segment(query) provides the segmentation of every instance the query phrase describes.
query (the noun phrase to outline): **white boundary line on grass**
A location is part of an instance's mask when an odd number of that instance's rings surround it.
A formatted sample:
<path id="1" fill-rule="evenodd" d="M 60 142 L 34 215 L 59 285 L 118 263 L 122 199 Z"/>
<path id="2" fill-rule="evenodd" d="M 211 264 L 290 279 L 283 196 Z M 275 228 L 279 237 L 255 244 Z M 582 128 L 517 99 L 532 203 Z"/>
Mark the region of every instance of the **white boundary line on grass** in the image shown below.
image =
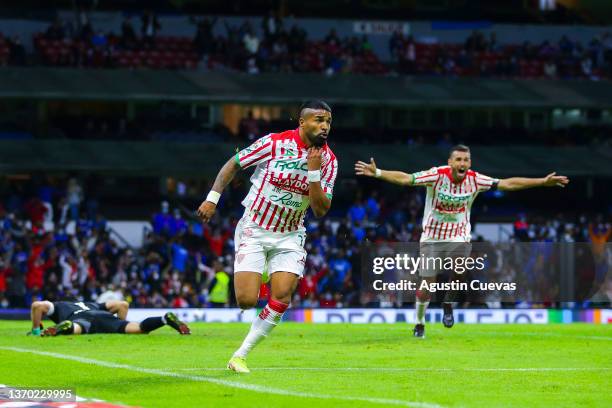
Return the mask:
<path id="1" fill-rule="evenodd" d="M 375 404 L 392 405 L 419 408 L 443 408 L 440 405 L 431 403 L 415 402 L 393 399 L 350 396 L 339 396 L 287 390 L 254 384 L 250 384 L 210 377 L 190 375 L 157 369 L 148 368 L 93 359 L 50 352 L 13 347 L 0 346 L 0 350 L 6 350 L 21 353 L 27 353 L 67 360 L 109 368 L 130 370 L 136 372 L 167 377 L 180 378 L 195 381 L 205 382 L 255 392 L 293 397 L 353 401 L 369 402 Z"/>
<path id="2" fill-rule="evenodd" d="M 584 368 L 576 367 L 545 367 L 515 368 L 443 368 L 435 367 L 431 368 L 417 367 L 413 368 L 389 367 L 258 367 L 250 370 L 255 371 L 311 371 L 359 371 L 390 372 L 413 372 L 417 371 L 434 372 L 528 372 L 540 372 L 563 371 L 612 371 L 611 367 L 588 367 Z M 203 367 L 201 368 L 184 368 L 176 369 L 182 371 L 221 371 L 226 369 L 219 367 Z"/>

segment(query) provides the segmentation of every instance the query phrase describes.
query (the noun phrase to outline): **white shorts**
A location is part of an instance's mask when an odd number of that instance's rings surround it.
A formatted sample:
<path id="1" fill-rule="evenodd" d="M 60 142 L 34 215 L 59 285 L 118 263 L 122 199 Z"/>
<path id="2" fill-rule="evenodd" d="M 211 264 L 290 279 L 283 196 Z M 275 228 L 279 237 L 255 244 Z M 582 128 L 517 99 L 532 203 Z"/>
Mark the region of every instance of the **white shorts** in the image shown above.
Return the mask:
<path id="1" fill-rule="evenodd" d="M 269 231 L 254 223 L 251 219 L 244 217 L 237 224 L 235 232 L 235 253 L 234 272 L 252 272 L 263 273 L 267 269 L 269 274 L 280 271 L 293 273 L 302 278 L 307 254 L 303 247 L 305 242 L 306 234 L 304 229 L 291 232 L 275 232 Z"/>

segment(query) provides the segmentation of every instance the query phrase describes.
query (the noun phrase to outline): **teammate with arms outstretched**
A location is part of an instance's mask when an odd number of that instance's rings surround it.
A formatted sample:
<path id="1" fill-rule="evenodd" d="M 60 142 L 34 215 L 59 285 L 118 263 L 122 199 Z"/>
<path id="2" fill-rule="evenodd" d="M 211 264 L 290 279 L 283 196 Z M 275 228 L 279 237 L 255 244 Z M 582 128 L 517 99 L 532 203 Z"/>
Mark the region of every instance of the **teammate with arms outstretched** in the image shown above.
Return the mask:
<path id="1" fill-rule="evenodd" d="M 529 178 L 515 177 L 504 179 L 492 178 L 472 170 L 470 149 L 464 145 L 457 145 L 451 149 L 447 165 L 432 168 L 428 170 L 410 174 L 399 171 L 382 170 L 377 167 L 372 157 L 369 163 L 358 161 L 355 165 L 356 175 L 373 177 L 402 186 L 425 186 L 427 190 L 420 242 L 420 252 L 426 257 L 452 258 L 469 256 L 471 249 L 470 243 L 471 237 L 470 209 L 478 193 L 497 188 L 502 191 L 512 191 L 538 187 L 565 187 L 569 182 L 569 178 L 551 173 L 542 178 Z M 426 290 L 418 290 L 416 302 L 417 322 L 413 333 L 415 337 L 423 338 L 425 334 L 425 312 L 432 294 Z M 448 329 L 455 324 L 452 309 L 452 297 L 445 297 L 443 305 L 444 312 L 443 323 Z M 420 278 L 430 283 L 435 282 L 438 274 L 442 272 L 434 267 L 419 269 Z"/>
<path id="2" fill-rule="evenodd" d="M 204 222 L 208 222 L 214 214 L 220 195 L 239 170 L 256 167 L 252 176 L 250 191 L 242 203 L 245 208 L 243 216 L 236 226 L 235 241 L 234 283 L 237 302 L 243 310 L 256 306 L 264 269 L 270 274 L 271 290 L 269 302 L 254 320 L 249 332 L 240 347 L 228 362 L 228 369 L 243 373 L 249 372 L 246 362 L 247 355 L 280 321 L 303 274 L 306 258 L 304 216 L 309 206 L 317 217 L 323 217 L 330 209 L 333 189 L 339 164 L 327 143 L 332 117 L 330 106 L 322 101 L 312 101 L 301 105 L 298 128 L 262 137 L 227 161 L 218 174 L 210 192 L 197 211 Z"/>

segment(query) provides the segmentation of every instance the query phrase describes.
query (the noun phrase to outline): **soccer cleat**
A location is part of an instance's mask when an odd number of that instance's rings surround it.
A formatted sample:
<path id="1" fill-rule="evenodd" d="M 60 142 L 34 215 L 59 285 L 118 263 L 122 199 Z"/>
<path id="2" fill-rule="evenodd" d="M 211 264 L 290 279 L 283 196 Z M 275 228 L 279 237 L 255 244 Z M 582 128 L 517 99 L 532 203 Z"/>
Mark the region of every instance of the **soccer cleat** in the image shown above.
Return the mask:
<path id="1" fill-rule="evenodd" d="M 43 336 L 49 336 L 66 335 L 74 333 L 74 329 L 73 322 L 68 320 L 66 320 L 61 322 L 55 326 L 47 328 L 43 332 Z"/>
<path id="2" fill-rule="evenodd" d="M 250 373 L 250 371 L 246 363 L 246 359 L 242 357 L 232 357 L 229 361 L 227 367 L 230 370 L 234 371 L 238 373 Z"/>
<path id="3" fill-rule="evenodd" d="M 413 336 L 417 338 L 425 338 L 425 326 L 422 324 L 416 324 L 413 330 Z"/>
<path id="4" fill-rule="evenodd" d="M 452 305 L 449 303 L 444 303 L 443 308 L 444 312 L 442 321 L 444 326 L 444 327 L 449 328 L 453 327 L 454 323 L 454 319 Z"/>
<path id="5" fill-rule="evenodd" d="M 173 328 L 182 335 L 188 335 L 192 334 L 188 326 L 183 322 L 179 320 L 177 316 L 173 313 L 169 312 L 164 315 L 164 316 L 166 323 Z"/>

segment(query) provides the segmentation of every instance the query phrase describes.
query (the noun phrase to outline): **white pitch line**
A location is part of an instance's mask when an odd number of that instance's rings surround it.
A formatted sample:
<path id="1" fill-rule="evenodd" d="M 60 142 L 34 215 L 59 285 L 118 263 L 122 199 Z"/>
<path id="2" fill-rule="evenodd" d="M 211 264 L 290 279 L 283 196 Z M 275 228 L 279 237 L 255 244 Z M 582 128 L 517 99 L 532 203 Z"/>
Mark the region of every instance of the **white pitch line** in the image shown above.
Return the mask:
<path id="1" fill-rule="evenodd" d="M 535 336 L 533 337 L 551 337 L 567 339 L 580 339 L 595 340 L 612 341 L 612 337 L 608 336 L 600 336 L 578 335 L 571 334 L 549 333 L 544 332 L 540 333 L 536 332 L 520 332 L 516 333 L 508 332 L 485 332 L 478 332 L 478 335 L 486 335 L 506 337 Z M 469 334 L 466 336 L 461 337 L 473 337 L 473 334 Z"/>
<path id="2" fill-rule="evenodd" d="M 421 402 L 414 402 L 394 399 L 351 396 L 339 396 L 287 390 L 254 384 L 250 384 L 210 377 L 190 375 L 156 369 L 140 367 L 126 364 L 122 364 L 99 360 L 82 357 L 15 347 L 10 347 L 0 346 L 0 349 L 22 353 L 28 353 L 73 361 L 85 364 L 90 364 L 106 368 L 123 369 L 136 372 L 167 377 L 180 378 L 194 381 L 205 382 L 255 392 L 293 397 L 353 401 L 369 402 L 373 404 L 392 405 L 416 408 L 444 408 L 437 404 Z"/>
<path id="3" fill-rule="evenodd" d="M 498 371 L 503 372 L 519 372 L 540 371 L 544 372 L 549 371 L 611 371 L 612 368 L 604 367 L 544 367 L 514 368 L 441 368 L 437 367 L 433 368 L 426 368 L 420 367 L 410 368 L 388 367 L 260 367 L 256 368 L 251 368 L 251 371 L 343 371 L 363 371 L 386 372 L 412 372 L 417 371 L 436 372 L 455 372 L 459 371 L 494 372 Z M 201 368 L 181 368 L 176 370 L 185 371 L 222 371 L 227 369 L 219 367 L 203 367 Z"/>

